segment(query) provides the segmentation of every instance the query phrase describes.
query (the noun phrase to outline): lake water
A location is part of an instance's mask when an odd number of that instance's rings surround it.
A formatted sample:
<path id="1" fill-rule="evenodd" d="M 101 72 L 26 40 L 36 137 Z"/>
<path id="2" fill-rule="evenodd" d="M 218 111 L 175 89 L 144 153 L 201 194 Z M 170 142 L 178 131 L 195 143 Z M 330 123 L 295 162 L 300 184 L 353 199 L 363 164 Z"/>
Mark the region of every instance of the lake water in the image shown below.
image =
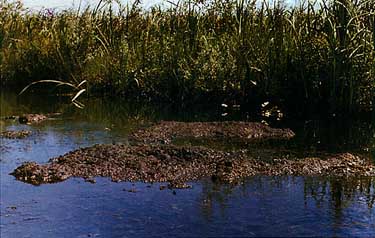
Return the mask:
<path id="1" fill-rule="evenodd" d="M 0 175 L 1 191 L 0 236 L 4 238 L 11 237 L 163 237 L 219 236 L 223 237 L 282 236 L 342 236 L 375 237 L 375 178 L 274 177 L 260 176 L 249 178 L 239 185 L 221 185 L 213 183 L 209 179 L 191 182 L 192 189 L 180 190 L 159 190 L 160 184 L 129 183 L 125 182 L 115 183 L 106 178 L 96 178 L 96 184 L 89 183 L 80 178 L 74 178 L 60 183 L 35 186 L 23 183 L 8 174 L 25 161 L 47 162 L 50 158 L 61 155 L 75 149 L 99 143 L 127 143 L 127 133 L 149 122 L 161 120 L 206 121 L 243 119 L 258 120 L 245 113 L 234 112 L 223 118 L 221 108 L 204 106 L 179 111 L 171 107 L 138 105 L 123 101 L 107 100 L 89 100 L 82 111 L 69 104 L 69 99 L 43 96 L 26 96 L 18 97 L 14 94 L 2 92 L 1 97 L 1 117 L 24 113 L 62 112 L 62 115 L 35 125 L 21 125 L 15 122 L 1 122 L 2 129 L 13 130 L 27 129 L 33 131 L 33 136 L 20 140 L 1 139 Z M 374 128 L 371 118 L 361 120 L 324 122 L 311 120 L 303 121 L 281 121 L 269 122 L 276 126 L 290 126 L 297 134 L 296 138 L 283 145 L 301 151 L 347 151 L 365 153 L 374 153 Z"/>

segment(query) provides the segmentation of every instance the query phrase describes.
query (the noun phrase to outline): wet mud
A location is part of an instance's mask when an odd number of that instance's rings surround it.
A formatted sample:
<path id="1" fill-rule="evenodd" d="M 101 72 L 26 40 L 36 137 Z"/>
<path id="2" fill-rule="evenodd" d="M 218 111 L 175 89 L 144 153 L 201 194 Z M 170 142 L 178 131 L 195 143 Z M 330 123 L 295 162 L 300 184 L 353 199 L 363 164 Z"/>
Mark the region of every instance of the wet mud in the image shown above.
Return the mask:
<path id="1" fill-rule="evenodd" d="M 11 173 L 19 180 L 36 185 L 63 181 L 71 177 L 82 177 L 86 181 L 94 183 L 95 176 L 109 177 L 114 181 L 169 182 L 168 188 L 189 188 L 186 182 L 209 177 L 218 182 L 235 183 L 246 177 L 257 175 L 279 176 L 286 175 L 311 176 L 375 176 L 375 167 L 367 157 L 347 153 L 335 154 L 317 153 L 301 157 L 292 151 L 278 151 L 277 149 L 257 147 L 227 151 L 199 146 L 175 145 L 170 144 L 181 138 L 207 138 L 211 140 L 222 139 L 252 142 L 257 142 L 269 139 L 291 139 L 295 134 L 289 129 L 276 129 L 259 123 L 243 122 L 194 122 L 190 123 L 165 121 L 134 132 L 130 136 L 131 145 L 118 144 L 114 145 L 97 145 L 86 148 L 82 148 L 52 159 L 46 164 L 38 164 L 34 162 L 26 162 Z"/>
<path id="2" fill-rule="evenodd" d="M 109 177 L 114 181 L 170 182 L 168 188 L 188 188 L 187 182 L 209 177 L 218 182 L 231 183 L 239 182 L 243 178 L 256 175 L 262 175 L 279 176 L 283 175 L 332 176 L 375 176 L 375 167 L 368 158 L 347 153 L 332 155 L 327 158 L 312 157 L 294 160 L 276 158 L 268 162 L 254 158 L 244 151 L 223 152 L 202 147 L 189 147 L 169 145 L 98 145 L 73 151 L 59 157 L 51 159 L 47 164 L 40 165 L 33 162 L 26 162 L 11 173 L 19 180 L 36 185 L 63 181 L 71 177 L 81 177 L 87 180 L 97 176 Z"/>
<path id="3" fill-rule="evenodd" d="M 28 124 L 39 123 L 47 119 L 48 119 L 48 115 L 40 114 L 24 114 L 18 118 L 19 122 L 23 124 Z"/>
<path id="4" fill-rule="evenodd" d="M 49 113 L 45 114 L 25 114 L 17 116 L 16 115 L 8 116 L 3 119 L 8 120 L 15 120 L 22 124 L 34 124 L 42 122 L 52 117 L 54 117 L 62 114 L 60 113 Z"/>
<path id="5" fill-rule="evenodd" d="M 192 122 L 188 123 L 184 122 L 168 121 L 162 121 L 162 122 L 155 124 L 150 127 L 142 129 L 132 133 L 129 137 L 130 140 L 134 142 L 160 144 L 171 144 L 174 140 L 184 138 L 200 138 L 219 139 L 223 138 L 228 139 L 234 139 L 244 141 L 250 141 L 264 139 L 289 139 L 295 136 L 294 132 L 289 129 L 280 129 L 272 128 L 261 123 L 249 122 Z"/>
<path id="6" fill-rule="evenodd" d="M 31 131 L 25 130 L 22 130 L 18 131 L 4 131 L 0 133 L 0 138 L 13 139 L 23 139 L 29 137 L 32 133 Z"/>

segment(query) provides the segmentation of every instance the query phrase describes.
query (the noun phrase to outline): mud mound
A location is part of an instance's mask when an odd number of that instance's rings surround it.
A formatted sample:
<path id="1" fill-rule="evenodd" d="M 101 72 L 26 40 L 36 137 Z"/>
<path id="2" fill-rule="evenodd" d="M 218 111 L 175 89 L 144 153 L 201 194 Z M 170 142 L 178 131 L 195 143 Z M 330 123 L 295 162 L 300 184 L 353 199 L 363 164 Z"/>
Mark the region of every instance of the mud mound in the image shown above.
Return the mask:
<path id="1" fill-rule="evenodd" d="M 78 177 L 89 178 L 97 176 L 109 177 L 114 181 L 170 182 L 174 187 L 183 187 L 184 182 L 195 180 L 206 177 L 210 177 L 214 180 L 224 182 L 233 182 L 238 181 L 242 178 L 255 175 L 317 175 L 340 176 L 375 176 L 375 167 L 365 158 L 346 153 L 333 156 L 327 159 L 315 158 L 307 158 L 299 160 L 275 159 L 271 162 L 266 162 L 249 157 L 245 151 L 233 152 L 223 152 L 201 147 L 181 147 L 166 145 L 139 145 L 135 146 L 117 145 L 96 145 L 92 147 L 80 149 L 50 160 L 48 164 L 40 165 L 33 162 L 26 162 L 11 173 L 19 180 L 36 185 L 44 183 L 52 183 L 62 181 L 72 177 Z"/>
<path id="2" fill-rule="evenodd" d="M 184 122 L 167 121 L 163 121 L 148 128 L 138 130 L 129 136 L 130 140 L 137 142 L 148 143 L 153 143 L 170 144 L 173 139 L 184 138 L 210 138 L 214 139 L 217 138 L 238 139 L 243 140 L 266 139 L 272 138 L 273 139 L 289 139 L 295 136 L 294 132 L 289 129 L 276 129 L 260 123 L 248 122 L 192 122 L 188 123 Z"/>

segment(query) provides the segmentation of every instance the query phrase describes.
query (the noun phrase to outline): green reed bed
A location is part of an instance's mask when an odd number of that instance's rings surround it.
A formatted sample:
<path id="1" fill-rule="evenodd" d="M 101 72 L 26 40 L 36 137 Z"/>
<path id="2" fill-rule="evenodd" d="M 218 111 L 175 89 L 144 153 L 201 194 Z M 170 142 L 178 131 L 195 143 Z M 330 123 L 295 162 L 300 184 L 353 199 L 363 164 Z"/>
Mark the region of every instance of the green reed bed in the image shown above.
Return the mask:
<path id="1" fill-rule="evenodd" d="M 371 109 L 374 101 L 375 49 L 375 0 L 335 0 L 319 2 L 305 2 L 287 8 L 281 1 L 274 3 L 244 0 L 210 1 L 187 1 L 165 7 L 141 8 L 139 2 L 124 6 L 117 2 L 103 1 L 97 6 L 85 9 L 73 9 L 62 11 L 43 10 L 38 12 L 28 10 L 18 3 L 12 3 L 2 0 L 0 4 L 0 78 L 2 84 L 28 84 L 41 80 L 65 82 L 76 93 L 86 90 L 91 93 L 100 92 L 182 103 L 213 99 L 251 105 L 269 101 L 281 105 L 290 110 L 301 111 L 316 109 L 333 113 L 342 112 L 354 112 Z"/>

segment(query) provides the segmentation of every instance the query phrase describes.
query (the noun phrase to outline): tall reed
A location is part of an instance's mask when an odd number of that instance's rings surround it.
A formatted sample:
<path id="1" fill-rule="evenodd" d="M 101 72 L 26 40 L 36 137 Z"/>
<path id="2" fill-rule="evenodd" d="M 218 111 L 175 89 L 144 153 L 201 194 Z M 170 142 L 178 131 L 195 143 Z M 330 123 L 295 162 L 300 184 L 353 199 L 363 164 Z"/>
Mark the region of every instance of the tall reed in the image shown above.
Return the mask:
<path id="1" fill-rule="evenodd" d="M 288 8 L 283 1 L 232 0 L 222 1 L 189 0 L 172 4 L 168 7 L 155 7 L 143 10 L 138 0 L 130 5 L 123 5 L 118 1 L 101 1 L 97 7 L 75 10 L 56 11 L 45 9 L 37 13 L 26 9 L 19 3 L 12 3 L 2 0 L 0 10 L 0 40 L 1 80 L 3 84 L 22 83 L 26 85 L 34 81 L 47 80 L 56 80 L 78 86 L 84 79 L 90 92 L 99 91 L 138 97 L 179 102 L 177 103 L 205 100 L 209 98 L 231 101 L 244 104 L 259 104 L 267 100 L 284 105 L 288 110 L 301 111 L 309 109 L 322 110 L 332 113 L 347 113 L 370 109 L 374 102 L 375 48 L 374 7 L 373 0 L 343 0 L 305 1 Z"/>

